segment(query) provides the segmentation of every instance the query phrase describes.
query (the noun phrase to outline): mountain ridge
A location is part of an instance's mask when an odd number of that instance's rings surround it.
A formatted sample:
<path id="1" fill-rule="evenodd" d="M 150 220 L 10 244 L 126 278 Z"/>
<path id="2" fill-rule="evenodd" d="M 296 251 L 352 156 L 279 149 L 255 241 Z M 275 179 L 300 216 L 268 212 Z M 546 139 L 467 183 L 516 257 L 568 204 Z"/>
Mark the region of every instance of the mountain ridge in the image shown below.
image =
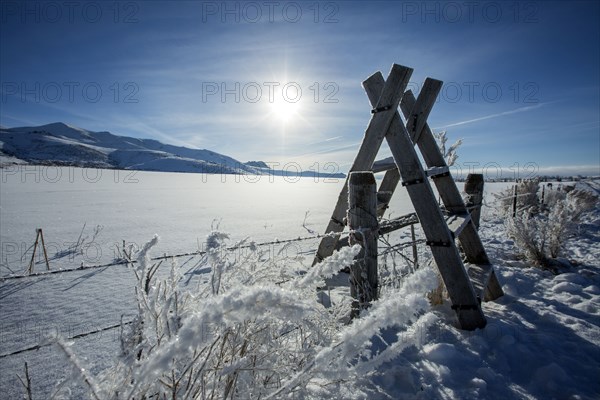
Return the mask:
<path id="1" fill-rule="evenodd" d="M 229 156 L 205 149 L 195 149 L 163 143 L 157 140 L 120 136 L 107 131 L 91 131 L 59 122 L 37 126 L 8 128 L 0 127 L 0 163 L 21 163 L 55 165 L 149 171 L 204 173 L 245 174 L 288 176 L 310 176 L 344 178 L 345 174 L 319 173 L 312 171 L 286 171 L 269 169 L 266 163 L 261 161 L 241 162 Z"/>

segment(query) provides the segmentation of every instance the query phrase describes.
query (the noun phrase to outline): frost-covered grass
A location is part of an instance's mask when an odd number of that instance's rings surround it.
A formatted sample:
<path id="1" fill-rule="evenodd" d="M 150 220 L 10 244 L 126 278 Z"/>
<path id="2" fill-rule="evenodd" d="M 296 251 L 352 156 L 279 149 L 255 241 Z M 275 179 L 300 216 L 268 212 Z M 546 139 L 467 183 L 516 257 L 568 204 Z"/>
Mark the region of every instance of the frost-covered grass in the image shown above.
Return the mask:
<path id="1" fill-rule="evenodd" d="M 157 278 L 156 265 L 151 265 L 148 254 L 158 241 L 156 236 L 138 252 L 135 269 L 138 315 L 121 336 L 121 349 L 116 364 L 95 377 L 86 372 L 75 352 L 59 338 L 57 345 L 80 373 L 57 387 L 57 395 L 73 386 L 83 386 L 91 397 L 104 399 L 155 398 L 257 398 L 281 397 L 308 398 L 335 397 L 342 393 L 344 398 L 369 397 L 374 388 L 364 387 L 364 381 L 384 363 L 394 359 L 407 347 L 420 345 L 419 337 L 408 333 L 431 325 L 436 319 L 429 311 L 426 293 L 437 286 L 437 278 L 430 268 L 422 268 L 366 311 L 360 319 L 349 325 L 340 322 L 339 314 L 348 314 L 349 310 L 326 308 L 318 301 L 317 288 L 324 285 L 324 280 L 350 265 L 360 249 L 358 245 L 340 250 L 304 275 L 285 270 L 281 265 L 293 261 L 283 257 L 266 260 L 256 247 L 242 259 L 233 259 L 225 247 L 227 235 L 213 231 L 206 240 L 208 251 L 198 267 L 211 269 L 210 278 L 191 286 L 182 284 L 181 270 L 174 262 L 167 277 Z M 285 283 L 275 284 L 276 279 L 283 279 Z"/>

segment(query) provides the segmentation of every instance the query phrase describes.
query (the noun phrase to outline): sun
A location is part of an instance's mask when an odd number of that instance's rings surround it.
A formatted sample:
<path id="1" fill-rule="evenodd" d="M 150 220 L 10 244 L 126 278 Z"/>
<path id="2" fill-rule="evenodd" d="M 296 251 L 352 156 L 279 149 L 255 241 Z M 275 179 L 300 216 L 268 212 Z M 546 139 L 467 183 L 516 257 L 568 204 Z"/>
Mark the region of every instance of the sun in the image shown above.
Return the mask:
<path id="1" fill-rule="evenodd" d="M 294 118 L 298 116 L 301 108 L 299 101 L 295 102 L 289 101 L 284 99 L 280 99 L 273 102 L 269 104 L 270 110 L 270 114 L 275 118 L 283 123 L 287 123 L 293 121 Z"/>

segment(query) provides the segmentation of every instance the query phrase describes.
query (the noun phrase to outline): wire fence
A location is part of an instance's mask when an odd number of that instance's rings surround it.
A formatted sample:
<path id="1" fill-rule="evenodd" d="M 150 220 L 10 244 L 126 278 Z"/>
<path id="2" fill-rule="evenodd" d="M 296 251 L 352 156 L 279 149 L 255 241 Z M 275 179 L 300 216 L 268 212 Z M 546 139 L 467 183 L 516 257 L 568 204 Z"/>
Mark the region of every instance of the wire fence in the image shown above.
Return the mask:
<path id="1" fill-rule="evenodd" d="M 136 260 L 125 258 L 108 263 L 95 265 L 83 265 L 77 268 L 56 270 L 30 274 L 26 275 L 16 275 L 0 278 L 0 283 L 10 280 L 14 280 L 81 271 L 91 269 L 104 268 L 121 265 L 137 264 Z M 320 239 L 328 236 L 340 234 L 317 234 L 310 236 L 300 237 L 292 239 L 274 240 L 265 242 L 257 243 L 240 244 L 228 247 L 225 250 L 230 251 L 276 245 L 285 245 L 290 243 Z M 407 241 L 392 245 L 388 241 L 383 241 L 385 246 L 380 254 L 384 256 L 391 253 L 397 253 L 401 250 L 410 247 L 426 243 L 426 239 L 418 239 Z M 66 340 L 76 340 L 100 333 L 119 328 L 132 324 L 135 321 L 127 321 L 71 336 Z M 13 356 L 51 346 L 54 342 L 50 341 L 45 343 L 34 345 L 21 349 L 0 355 L 0 359 Z M 173 258 L 203 256 L 208 252 L 199 250 L 199 251 L 188 252 L 170 255 L 166 255 L 150 258 L 151 261 L 159 261 Z M 504 200 L 533 195 L 530 193 L 524 193 L 502 197 L 495 197 L 492 202 L 485 202 L 481 205 L 468 207 L 469 211 L 484 206 L 493 208 L 495 203 L 499 203 Z"/>
<path id="2" fill-rule="evenodd" d="M 59 274 L 74 272 L 92 269 L 104 268 L 121 265 L 135 264 L 138 262 L 134 259 L 122 258 L 108 263 L 91 265 L 82 265 L 76 268 L 72 268 L 53 270 L 23 275 L 11 275 L 0 278 L 0 283 L 5 281 Z M 241 249 L 247 249 L 255 247 L 259 247 L 277 245 L 284 245 L 289 243 L 320 239 L 329 235 L 325 234 L 312 236 L 300 237 L 293 239 L 274 240 L 260 243 L 253 243 L 228 247 L 224 250 L 233 251 Z M 160 256 L 150 258 L 151 261 L 158 261 L 175 258 L 201 256 L 205 255 L 208 252 L 201 250 L 169 255 L 167 254 Z"/>
<path id="3" fill-rule="evenodd" d="M 127 258 L 122 258 L 109 263 L 94 265 L 83 265 L 79 267 L 70 269 L 63 269 L 30 274 L 26 275 L 14 275 L 0 278 L 0 284 L 6 281 L 73 272 L 91 269 L 104 268 L 121 265 L 135 264 L 138 261 Z M 335 234 L 319 234 L 291 239 L 275 240 L 259 243 L 240 244 L 225 248 L 228 251 L 276 245 L 285 245 L 290 243 L 320 239 L 332 235 L 338 236 L 339 232 Z M 396 253 L 405 248 L 426 243 L 425 239 L 417 239 L 415 240 L 407 241 L 392 245 L 388 242 L 384 241 L 385 246 L 380 255 L 386 255 L 392 253 Z M 119 328 L 132 324 L 135 320 L 131 320 L 82 333 L 71 336 L 66 340 L 76 340 L 100 333 Z M 468 207 L 469 211 L 475 208 L 479 208 L 483 206 L 494 208 L 496 203 L 500 204 L 505 200 L 535 195 L 532 193 L 515 193 L 504 197 L 494 197 L 493 201 L 485 201 L 480 205 Z M 51 346 L 55 342 L 49 341 L 47 342 L 31 346 L 0 355 L 0 359 L 13 356 Z M 199 251 L 188 252 L 170 255 L 157 256 L 150 259 L 152 261 L 159 261 L 173 258 L 203 256 L 208 252 L 197 250 Z"/>
<path id="4" fill-rule="evenodd" d="M 107 263 L 100 264 L 84 265 L 74 268 L 59 269 L 21 275 L 11 275 L 0 277 L 0 284 L 7 281 L 31 278 L 82 271 L 87 270 L 105 268 L 123 265 L 136 264 L 137 260 L 128 257 L 124 257 Z M 330 236 L 337 236 L 341 233 L 329 233 L 327 234 L 316 234 L 309 236 L 299 237 L 291 239 L 280 239 L 257 243 L 239 244 L 225 248 L 226 251 L 233 251 L 243 249 L 250 249 L 256 247 L 260 247 L 278 245 L 284 245 L 292 243 L 319 239 Z M 196 251 L 173 254 L 167 254 L 150 258 L 151 261 L 159 261 L 176 258 L 202 256 L 208 253 L 202 249 Z M 407 245 L 412 245 L 412 242 Z M 315 249 L 310 251 L 317 251 Z"/>
<path id="5" fill-rule="evenodd" d="M 135 321 L 131 321 L 121 322 L 117 324 L 101 328 L 91 331 L 74 335 L 65 340 L 75 340 L 114 329 L 123 327 L 131 324 Z M 36 350 L 53 345 L 55 343 L 52 341 L 47 341 L 47 342 L 35 345 L 8 353 L 4 354 L 0 354 L 0 359 Z"/>
<path id="6" fill-rule="evenodd" d="M 84 269 L 108 267 L 118 265 L 133 264 L 138 261 L 133 260 L 125 260 L 101 265 L 87 266 L 83 268 L 60 270 L 21 276 L 13 276 L 2 279 L 4 280 L 28 278 L 38 276 L 80 271 Z M 235 250 L 239 249 L 278 244 L 284 244 L 317 239 L 325 237 L 330 235 L 326 234 L 324 235 L 318 235 L 307 237 L 301 237 L 294 239 L 279 240 L 228 247 L 227 250 Z M 135 321 L 130 321 L 122 322 L 101 328 L 86 332 L 77 334 L 65 339 L 67 340 L 76 340 L 107 331 L 123 327 L 131 324 Z M 43 343 L 34 345 L 7 353 L 0 355 L 0 359 L 13 356 L 51 346 L 55 342 L 50 341 Z M 395 245 L 386 244 L 386 250 L 380 254 L 383 255 L 398 251 L 404 248 L 419 244 L 425 243 L 425 239 L 418 239 L 418 240 L 400 243 Z M 151 258 L 151 260 L 156 261 L 174 257 L 194 256 L 207 254 L 205 251 L 198 251 L 172 255 L 167 255 Z"/>
<path id="7" fill-rule="evenodd" d="M 132 259 L 120 259 L 110 263 L 94 265 L 83 265 L 77 268 L 40 272 L 27 275 L 16 275 L 0 278 L 0 283 L 12 280 L 40 277 L 41 276 L 52 275 L 75 272 L 92 269 L 112 267 L 113 266 L 135 264 L 138 262 Z M 331 233 L 332 234 L 319 234 L 291 239 L 275 240 L 258 243 L 245 243 L 227 247 L 226 250 L 229 251 L 276 245 L 284 245 L 297 242 L 315 240 L 334 235 L 340 235 Z M 121 328 L 132 323 L 133 321 L 122 322 L 101 328 L 67 337 L 66 340 L 76 340 L 114 329 Z M 54 342 L 51 341 L 34 345 L 7 353 L 0 355 L 0 359 L 13 356 L 51 346 Z M 397 252 L 404 248 L 425 242 L 423 239 L 413 241 L 405 242 L 394 245 L 384 242 L 388 250 L 384 250 L 381 255 L 389 254 L 391 252 Z M 151 258 L 150 261 L 160 261 L 173 258 L 182 257 L 192 257 L 205 255 L 207 251 L 195 251 L 169 255 L 164 255 Z"/>

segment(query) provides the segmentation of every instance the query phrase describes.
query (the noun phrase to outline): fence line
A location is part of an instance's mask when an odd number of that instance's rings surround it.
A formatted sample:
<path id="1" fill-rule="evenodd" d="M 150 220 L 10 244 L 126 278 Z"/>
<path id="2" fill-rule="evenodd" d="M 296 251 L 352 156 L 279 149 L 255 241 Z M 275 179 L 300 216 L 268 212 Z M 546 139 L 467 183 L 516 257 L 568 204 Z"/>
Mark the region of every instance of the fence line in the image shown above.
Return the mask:
<path id="1" fill-rule="evenodd" d="M 15 275 L 4 277 L 0 277 L 0 283 L 9 280 L 19 279 L 71 272 L 93 269 L 110 267 L 119 265 L 136 264 L 136 260 L 119 259 L 115 261 L 103 264 L 91 265 L 85 265 L 75 268 L 57 270 L 28 274 L 30 275 Z M 279 244 L 285 244 L 295 242 L 311 240 L 329 236 L 327 233 L 313 236 L 301 237 L 293 239 L 276 240 L 267 242 L 249 244 L 245 245 L 229 247 L 225 250 L 230 251 L 248 248 Z M 166 255 L 149 258 L 152 261 L 158 261 L 172 258 L 176 258 L 190 256 L 201 256 L 206 254 L 206 251 L 199 251 L 189 252 L 171 255 Z"/>
<path id="2" fill-rule="evenodd" d="M 96 330 L 75 335 L 66 340 L 72 340 L 81 338 L 113 329 L 132 324 L 134 321 L 128 321 L 126 322 L 121 322 L 121 323 L 102 328 Z M 51 346 L 55 342 L 46 342 L 48 343 L 39 344 L 15 351 L 8 353 L 0 355 L 0 359 L 20 354 L 22 353 L 40 349 L 40 348 L 47 347 Z"/>
<path id="3" fill-rule="evenodd" d="M 92 269 L 105 268 L 119 265 L 136 264 L 136 260 L 119 259 L 115 261 L 103 264 L 89 265 L 82 265 L 76 268 L 53 270 L 25 275 L 15 275 L 0 277 L 0 284 L 5 281 L 50 275 L 87 270 Z M 254 246 L 262 246 L 280 244 L 319 239 L 333 235 L 330 234 L 319 234 L 311 236 L 289 239 L 277 240 L 240 246 L 232 246 L 225 249 L 229 251 L 253 247 Z M 190 256 L 200 256 L 206 254 L 206 251 L 196 251 L 171 255 L 165 255 L 151 258 L 150 261 L 158 261 L 172 258 L 176 258 Z M 506 199 L 511 199 L 515 197 L 514 193 L 513 195 L 501 198 L 495 198 L 490 202 L 484 198 L 481 205 L 472 206 L 466 207 L 470 211 L 476 208 L 489 207 L 493 207 L 493 204 Z M 533 194 L 527 193 L 522 194 L 517 194 L 516 197 L 528 196 Z"/>
<path id="4" fill-rule="evenodd" d="M 104 264 L 90 265 L 81 265 L 81 267 L 56 270 L 34 273 L 26 275 L 13 275 L 4 277 L 0 277 L 0 283 L 11 280 L 30 278 L 49 275 L 81 271 L 91 269 L 106 268 L 114 266 L 132 264 L 136 264 L 137 260 L 118 259 L 118 260 Z M 230 251 L 255 247 L 259 247 L 271 245 L 285 244 L 303 241 L 314 240 L 332 236 L 335 234 L 329 233 L 327 234 L 319 234 L 291 239 L 274 240 L 266 242 L 245 244 L 228 247 L 224 250 Z M 151 261 L 159 261 L 167 259 L 183 257 L 200 256 L 205 255 L 206 251 L 197 250 L 197 251 L 168 255 L 159 256 L 150 258 Z"/>
<path id="5" fill-rule="evenodd" d="M 135 321 L 131 321 L 123 322 L 84 333 L 81 333 L 68 338 L 66 340 L 74 340 L 121 327 L 132 324 Z M 0 354 L 0 359 L 39 349 L 45 347 L 52 346 L 53 342 L 35 345 L 8 353 L 4 354 Z M 267 242 L 256 244 L 253 246 L 262 246 L 272 244 L 286 243 L 316 239 L 330 235 L 319 235 L 311 237 L 306 237 Z M 425 243 L 425 239 L 420 239 L 413 241 L 400 243 L 390 247 L 390 251 L 382 253 L 382 255 L 387 254 L 392 251 L 396 251 L 417 244 Z M 207 252 L 197 252 L 187 253 L 170 256 L 155 257 L 150 260 L 160 260 L 172 257 L 180 257 L 188 255 L 201 255 Z M 106 264 L 101 266 L 88 266 L 84 269 L 104 267 L 137 262 L 134 260 L 128 262 L 124 261 L 117 263 Z M 49 275 L 50 273 L 40 273 L 38 274 L 26 275 L 14 277 L 3 278 L 2 280 L 32 277 L 43 275 Z M 67 272 L 72 272 L 82 270 L 81 267 L 76 269 L 71 269 L 55 271 L 51 271 L 51 273 Z M 248 248 L 254 245 L 245 245 L 243 246 L 234 246 L 226 249 L 233 250 L 243 248 Z"/>
<path id="6" fill-rule="evenodd" d="M 82 265 L 76 268 L 72 268 L 33 273 L 26 275 L 13 275 L 0 277 L 0 283 L 10 280 L 25 279 L 23 278 L 35 277 L 87 270 L 92 269 L 104 268 L 121 265 L 134 264 L 138 262 L 135 260 L 119 259 L 112 262 L 102 264 L 88 265 Z M 240 246 L 234 246 L 226 248 L 227 251 L 249 248 L 255 246 L 259 247 L 263 246 L 281 244 L 318 239 L 325 237 L 331 236 L 331 234 L 318 234 L 312 236 L 300 237 L 293 239 L 274 240 L 267 242 L 257 243 Z M 158 261 L 172 258 L 176 258 L 190 256 L 200 256 L 206 254 L 206 251 L 200 251 L 189 252 L 171 255 L 166 255 L 154 257 L 149 260 L 153 261 Z M 503 198 L 496 198 L 490 202 L 484 200 L 482 204 L 478 206 L 467 207 L 469 210 L 483 206 L 492 207 L 491 205 L 501 200 L 511 198 L 515 195 Z M 517 196 L 526 196 L 530 194 L 520 194 Z"/>

